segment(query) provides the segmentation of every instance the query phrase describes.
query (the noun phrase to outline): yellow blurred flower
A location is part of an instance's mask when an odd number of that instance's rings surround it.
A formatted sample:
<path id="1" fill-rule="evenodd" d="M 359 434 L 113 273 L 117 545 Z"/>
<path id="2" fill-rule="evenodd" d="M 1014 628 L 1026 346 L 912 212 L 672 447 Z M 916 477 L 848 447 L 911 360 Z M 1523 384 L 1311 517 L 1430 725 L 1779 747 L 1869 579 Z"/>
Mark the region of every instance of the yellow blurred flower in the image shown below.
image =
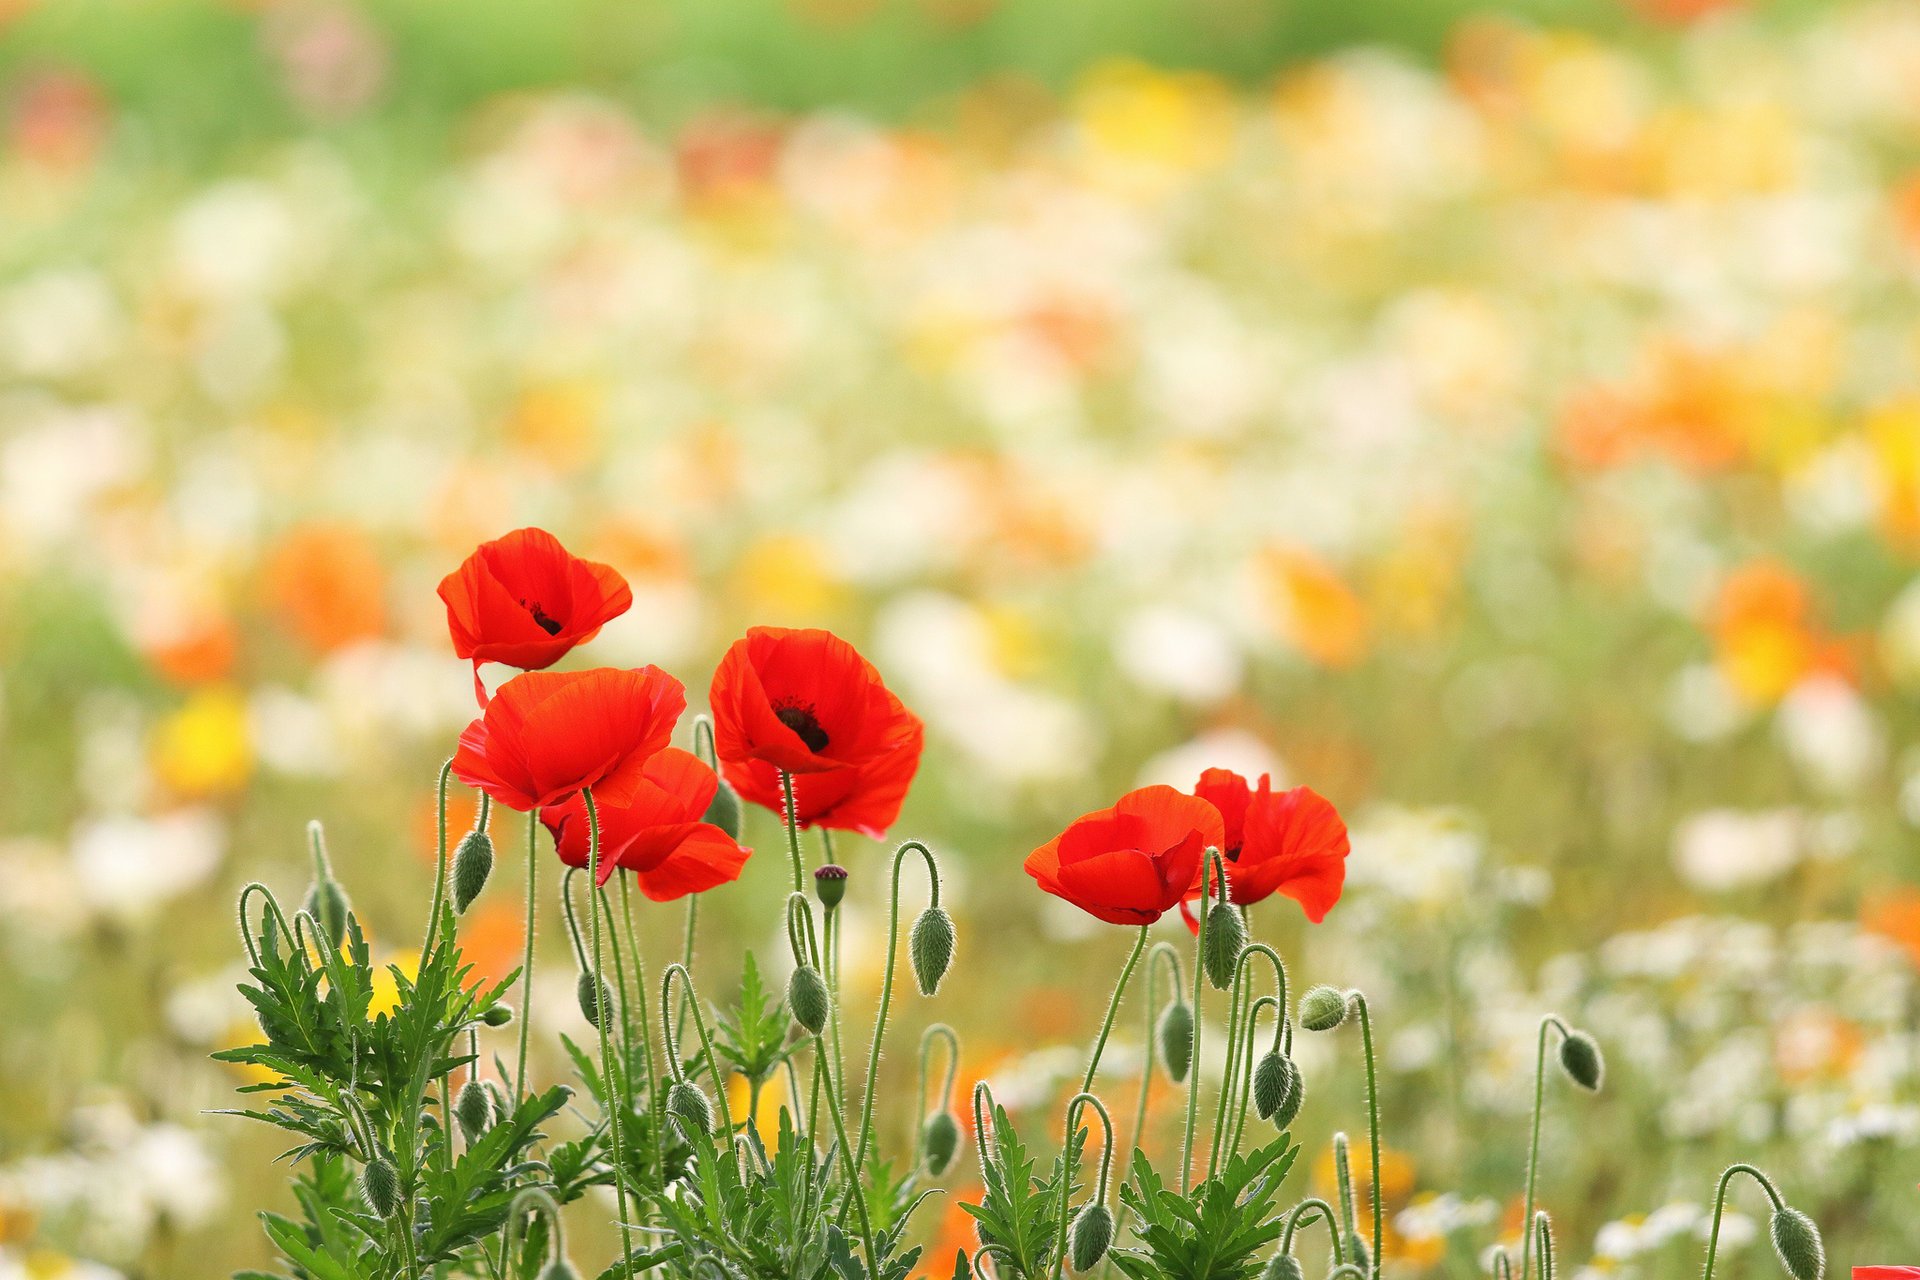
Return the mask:
<path id="1" fill-rule="evenodd" d="M 1073 102 L 1073 112 L 1095 152 L 1177 173 L 1192 172 L 1221 162 L 1230 149 L 1235 116 L 1231 94 L 1216 77 L 1196 72 L 1163 70 L 1128 58 L 1098 63 L 1083 76 Z"/>
<path id="2" fill-rule="evenodd" d="M 1365 654 L 1369 643 L 1370 622 L 1364 604 L 1334 568 L 1316 555 L 1298 547 L 1280 546 L 1265 549 L 1256 559 L 1256 572 L 1276 630 L 1281 637 L 1316 664 L 1336 668 L 1353 665 Z"/>
<path id="3" fill-rule="evenodd" d="M 814 539 L 798 534 L 773 534 L 750 544 L 738 558 L 731 576 L 732 589 L 747 616 L 779 621 L 817 622 L 826 618 L 844 602 L 846 590 L 829 566 L 825 551 Z"/>
<path id="4" fill-rule="evenodd" d="M 400 994 L 398 982 L 392 970 L 397 967 L 410 981 L 418 974 L 419 956 L 418 952 L 397 952 L 389 955 L 375 964 L 372 981 L 372 994 L 367 1017 L 372 1018 L 384 1013 L 391 1015 L 400 1008 Z"/>
<path id="5" fill-rule="evenodd" d="M 598 454 L 603 395 L 598 385 L 578 380 L 533 386 L 522 392 L 506 417 L 505 436 L 514 446 L 539 459 L 542 465 L 560 472 L 576 471 L 590 464 Z"/>
<path id="6" fill-rule="evenodd" d="M 778 1149 L 779 1115 L 782 1106 L 792 1106 L 787 1097 L 785 1070 L 776 1070 L 762 1086 L 752 1118 L 763 1141 L 770 1151 Z M 744 1123 L 747 1119 L 752 1091 L 746 1079 L 738 1074 L 731 1074 L 728 1086 L 728 1104 L 736 1123 Z"/>
<path id="7" fill-rule="evenodd" d="M 254 761 L 246 703 L 236 689 L 225 685 L 205 687 L 193 693 L 184 704 L 155 727 L 151 742 L 151 760 L 157 777 L 175 794 L 196 799 L 239 791 L 252 776 Z"/>

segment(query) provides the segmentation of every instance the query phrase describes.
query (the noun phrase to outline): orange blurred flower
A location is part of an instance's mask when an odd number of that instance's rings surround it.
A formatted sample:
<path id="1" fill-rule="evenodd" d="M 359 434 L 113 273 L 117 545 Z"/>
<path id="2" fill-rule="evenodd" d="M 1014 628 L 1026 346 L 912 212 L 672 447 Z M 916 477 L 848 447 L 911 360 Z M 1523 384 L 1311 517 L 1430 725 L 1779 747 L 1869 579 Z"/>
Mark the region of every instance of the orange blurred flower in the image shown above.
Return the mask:
<path id="1" fill-rule="evenodd" d="M 386 626 L 385 575 L 381 557 L 366 534 L 348 525 L 314 524 L 292 530 L 266 554 L 262 574 L 262 599 L 277 621 L 316 651 L 327 652 L 380 635 Z"/>
<path id="2" fill-rule="evenodd" d="M 1350 667 L 1363 657 L 1369 646 L 1371 625 L 1366 608 L 1354 591 L 1330 564 L 1302 548 L 1281 546 L 1261 551 L 1255 565 L 1276 629 L 1287 642 L 1318 665 L 1333 668 Z"/>
<path id="3" fill-rule="evenodd" d="M 1776 702 L 1804 678 L 1818 671 L 1847 677 L 1852 667 L 1842 643 L 1819 623 L 1806 582 L 1778 560 L 1762 558 L 1736 568 L 1723 581 L 1712 608 L 1709 627 L 1714 640 L 1716 663 L 1732 688 L 1751 701 L 1764 704 Z"/>

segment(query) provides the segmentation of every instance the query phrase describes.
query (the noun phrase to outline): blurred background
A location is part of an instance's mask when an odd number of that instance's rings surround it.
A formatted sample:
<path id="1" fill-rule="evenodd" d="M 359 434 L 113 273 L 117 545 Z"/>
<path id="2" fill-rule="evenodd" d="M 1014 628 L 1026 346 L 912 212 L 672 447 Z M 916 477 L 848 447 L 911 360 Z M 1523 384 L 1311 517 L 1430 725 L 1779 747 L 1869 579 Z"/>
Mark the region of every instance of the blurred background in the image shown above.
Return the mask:
<path id="1" fill-rule="evenodd" d="M 857 642 L 930 727 L 924 768 L 899 827 L 945 854 L 962 953 L 939 1001 L 904 1000 L 882 1074 L 895 1134 L 911 1133 L 912 1036 L 934 1016 L 961 1028 L 964 1068 L 1048 1131 L 1129 939 L 1042 897 L 1018 868 L 1028 849 L 1125 788 L 1228 765 L 1323 791 L 1354 826 L 1348 896 L 1321 927 L 1278 900 L 1253 915 L 1302 980 L 1363 985 L 1382 1030 L 1391 1272 L 1464 1278 L 1517 1223 L 1536 1019 L 1556 1009 L 1604 1041 L 1612 1069 L 1597 1099 L 1549 1081 L 1545 1195 L 1573 1269 L 1629 1280 L 1697 1267 L 1711 1179 L 1732 1158 L 1758 1161 L 1825 1227 L 1835 1263 L 1920 1261 L 1917 833 L 1920 778 L 1920 7 L 1894 0 L 1752 5 L 1717 0 L 1366 0 L 688 0 L 412 1 L 10 0 L 0 18 L 0 1278 L 202 1277 L 270 1260 L 252 1214 L 286 1203 L 274 1136 L 216 1116 L 245 1077 L 205 1055 L 250 1038 L 231 904 L 246 879 L 303 892 L 305 820 L 318 816 L 377 951 L 408 964 L 432 878 L 432 777 L 474 704 L 432 588 L 480 540 L 534 522 L 630 578 L 637 604 L 571 663 L 661 663 L 703 696 L 720 650 L 749 623 L 828 625 Z M 780 835 L 762 812 L 747 833 L 765 852 L 702 913 L 702 985 L 728 998 L 745 945 L 779 968 Z M 1303 1039 L 1309 1098 L 1293 1192 L 1329 1190 L 1328 1134 L 1365 1127 L 1356 1042 Z M 858 1044 L 878 985 L 882 848 L 843 839 L 852 879 L 848 977 Z M 521 870 L 509 852 L 461 934 L 484 972 L 517 963 Z M 566 1074 L 549 1032 L 579 1023 L 554 902 L 546 901 L 540 1071 Z M 1741 1202 L 1725 1274 L 1772 1274 L 1757 1204 Z M 1135 989 L 1107 1085 L 1130 1113 L 1146 996 Z M 647 912 L 655 964 L 679 947 L 678 909 Z M 945 1207 L 924 1219 L 948 1260 L 967 1231 Z M 582 1261 L 606 1256 L 581 1213 Z"/>

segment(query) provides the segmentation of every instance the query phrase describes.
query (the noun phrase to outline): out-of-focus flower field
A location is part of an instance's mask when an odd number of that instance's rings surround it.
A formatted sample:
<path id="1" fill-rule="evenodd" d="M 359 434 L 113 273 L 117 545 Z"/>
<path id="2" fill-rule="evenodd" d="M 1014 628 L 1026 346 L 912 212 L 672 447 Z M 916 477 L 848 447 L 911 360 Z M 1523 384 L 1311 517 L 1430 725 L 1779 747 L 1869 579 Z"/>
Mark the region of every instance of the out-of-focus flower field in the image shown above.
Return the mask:
<path id="1" fill-rule="evenodd" d="M 286 1203 L 266 1134 L 202 1114 L 247 1079 L 205 1055 L 248 1038 L 231 903 L 253 877 L 298 900 L 306 819 L 319 816 L 376 948 L 404 965 L 426 919 L 434 771 L 474 707 L 432 587 L 477 541 L 536 522 L 632 581 L 636 606 L 596 641 L 595 661 L 667 665 L 699 696 L 720 650 L 749 623 L 828 626 L 856 641 L 927 723 L 927 760 L 897 830 L 942 850 L 962 949 L 939 1012 L 1012 1110 L 1064 1098 L 1123 942 L 1031 889 L 1019 860 L 1069 818 L 1144 780 L 1187 786 L 1210 764 L 1314 786 L 1353 824 L 1350 890 L 1321 927 L 1277 899 L 1252 914 L 1303 980 L 1363 985 L 1382 1025 L 1391 1273 L 1467 1277 L 1491 1242 L 1517 1234 L 1536 1019 L 1557 1009 L 1601 1038 L 1613 1067 L 1598 1099 L 1550 1098 L 1543 1187 L 1569 1267 L 1622 1280 L 1695 1268 L 1713 1175 L 1735 1153 L 1771 1168 L 1824 1229 L 1836 1264 L 1920 1258 L 1920 886 L 1920 131 L 1920 7 L 1877 0 L 1771 11 L 1670 2 L 1586 31 L 1491 15 L 1454 20 L 1431 51 L 1355 42 L 1238 77 L 1102 56 L 1056 83 L 1005 72 L 903 112 L 757 106 L 739 84 L 674 114 L 562 81 L 481 95 L 411 142 L 387 24 L 347 6 L 274 4 L 238 16 L 272 101 L 218 100 L 269 122 L 215 154 L 168 145 L 167 121 L 48 39 L 6 58 L 0 184 L 0 1277 L 199 1277 L 266 1260 L 252 1211 Z M 780 827 L 756 812 L 743 883 L 709 895 L 701 930 L 779 956 Z M 866 1017 L 885 909 L 878 846 L 849 839 L 848 1008 Z M 1310 1153 L 1364 1118 L 1352 1061 L 1305 1037 Z M 461 934 L 485 972 L 517 963 L 519 871 L 510 857 Z M 1753 1204 L 1729 1229 L 1731 1275 L 1770 1268 Z M 1111 1061 L 1138 1074 L 1141 994 L 1134 994 Z M 579 1025 L 566 963 L 550 964 L 539 998 Z M 649 909 L 650 946 L 678 952 L 680 912 Z M 881 1069 L 903 1100 L 914 1068 L 903 1047 Z"/>

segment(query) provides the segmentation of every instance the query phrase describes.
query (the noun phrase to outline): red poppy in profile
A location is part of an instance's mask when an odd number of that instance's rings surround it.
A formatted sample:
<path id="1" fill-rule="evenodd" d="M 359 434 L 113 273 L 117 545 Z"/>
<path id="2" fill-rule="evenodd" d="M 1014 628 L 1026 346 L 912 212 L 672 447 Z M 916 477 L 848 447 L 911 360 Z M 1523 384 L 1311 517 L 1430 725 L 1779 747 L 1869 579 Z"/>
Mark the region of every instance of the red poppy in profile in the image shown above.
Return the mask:
<path id="1" fill-rule="evenodd" d="M 577 645 L 592 639 L 602 625 L 625 612 L 632 604 L 631 590 L 620 574 L 609 566 L 574 557 L 552 534 L 537 528 L 524 528 L 483 544 L 439 584 L 438 593 L 446 605 L 448 624 L 457 657 L 474 661 L 476 690 L 485 701 L 477 670 L 483 662 L 496 662 L 526 670 L 546 669 Z"/>
<path id="2" fill-rule="evenodd" d="M 601 844 L 598 879 L 604 884 L 616 868 L 634 871 L 643 894 L 656 901 L 672 900 L 737 879 L 750 852 L 703 818 L 720 784 L 713 771 L 691 753 L 669 746 L 647 760 L 640 784 L 628 803 L 596 806 Z M 558 856 L 569 866 L 585 867 L 589 862 L 590 838 L 584 799 L 577 793 L 558 805 L 541 809 L 541 820 L 554 838 Z"/>
<path id="3" fill-rule="evenodd" d="M 1166 786 L 1149 786 L 1124 795 L 1112 808 L 1085 815 L 1026 858 L 1025 869 L 1045 890 L 1110 923 L 1147 925 L 1178 904 L 1196 886 L 1205 849 L 1224 845 L 1224 827 L 1220 811 L 1208 802 Z"/>
<path id="4" fill-rule="evenodd" d="M 822 827 L 855 832 L 882 840 L 898 815 L 918 766 L 923 746 L 924 730 L 917 718 L 912 718 L 910 729 L 893 749 L 863 765 L 793 776 L 796 817 L 801 828 Z M 761 759 L 722 763 L 726 778 L 741 798 L 784 815 L 784 801 L 779 770 Z"/>
<path id="5" fill-rule="evenodd" d="M 1205 770 L 1195 788 L 1195 794 L 1213 805 L 1223 818 L 1230 900 L 1243 906 L 1263 900 L 1278 892 L 1298 901 L 1311 921 L 1319 923 L 1341 897 L 1350 845 L 1347 827 L 1332 804 L 1306 786 L 1274 793 L 1269 775 L 1262 774 L 1256 790 L 1245 778 L 1227 769 Z M 1191 910 L 1183 902 L 1182 910 L 1192 924 Z"/>
<path id="6" fill-rule="evenodd" d="M 584 787 L 594 787 L 596 799 L 608 805 L 627 805 L 641 785 L 648 760 L 666 746 L 686 700 L 681 683 L 652 665 L 636 670 L 602 668 L 578 672 L 522 674 L 507 682 L 461 735 L 452 768 L 456 777 L 518 812 L 558 804 Z"/>
<path id="7" fill-rule="evenodd" d="M 715 673 L 710 693 L 718 757 L 730 768 L 752 761 L 799 775 L 866 766 L 891 753 L 920 731 L 920 721 L 886 688 L 877 671 L 849 643 L 824 630 L 757 627 L 730 647 Z"/>

